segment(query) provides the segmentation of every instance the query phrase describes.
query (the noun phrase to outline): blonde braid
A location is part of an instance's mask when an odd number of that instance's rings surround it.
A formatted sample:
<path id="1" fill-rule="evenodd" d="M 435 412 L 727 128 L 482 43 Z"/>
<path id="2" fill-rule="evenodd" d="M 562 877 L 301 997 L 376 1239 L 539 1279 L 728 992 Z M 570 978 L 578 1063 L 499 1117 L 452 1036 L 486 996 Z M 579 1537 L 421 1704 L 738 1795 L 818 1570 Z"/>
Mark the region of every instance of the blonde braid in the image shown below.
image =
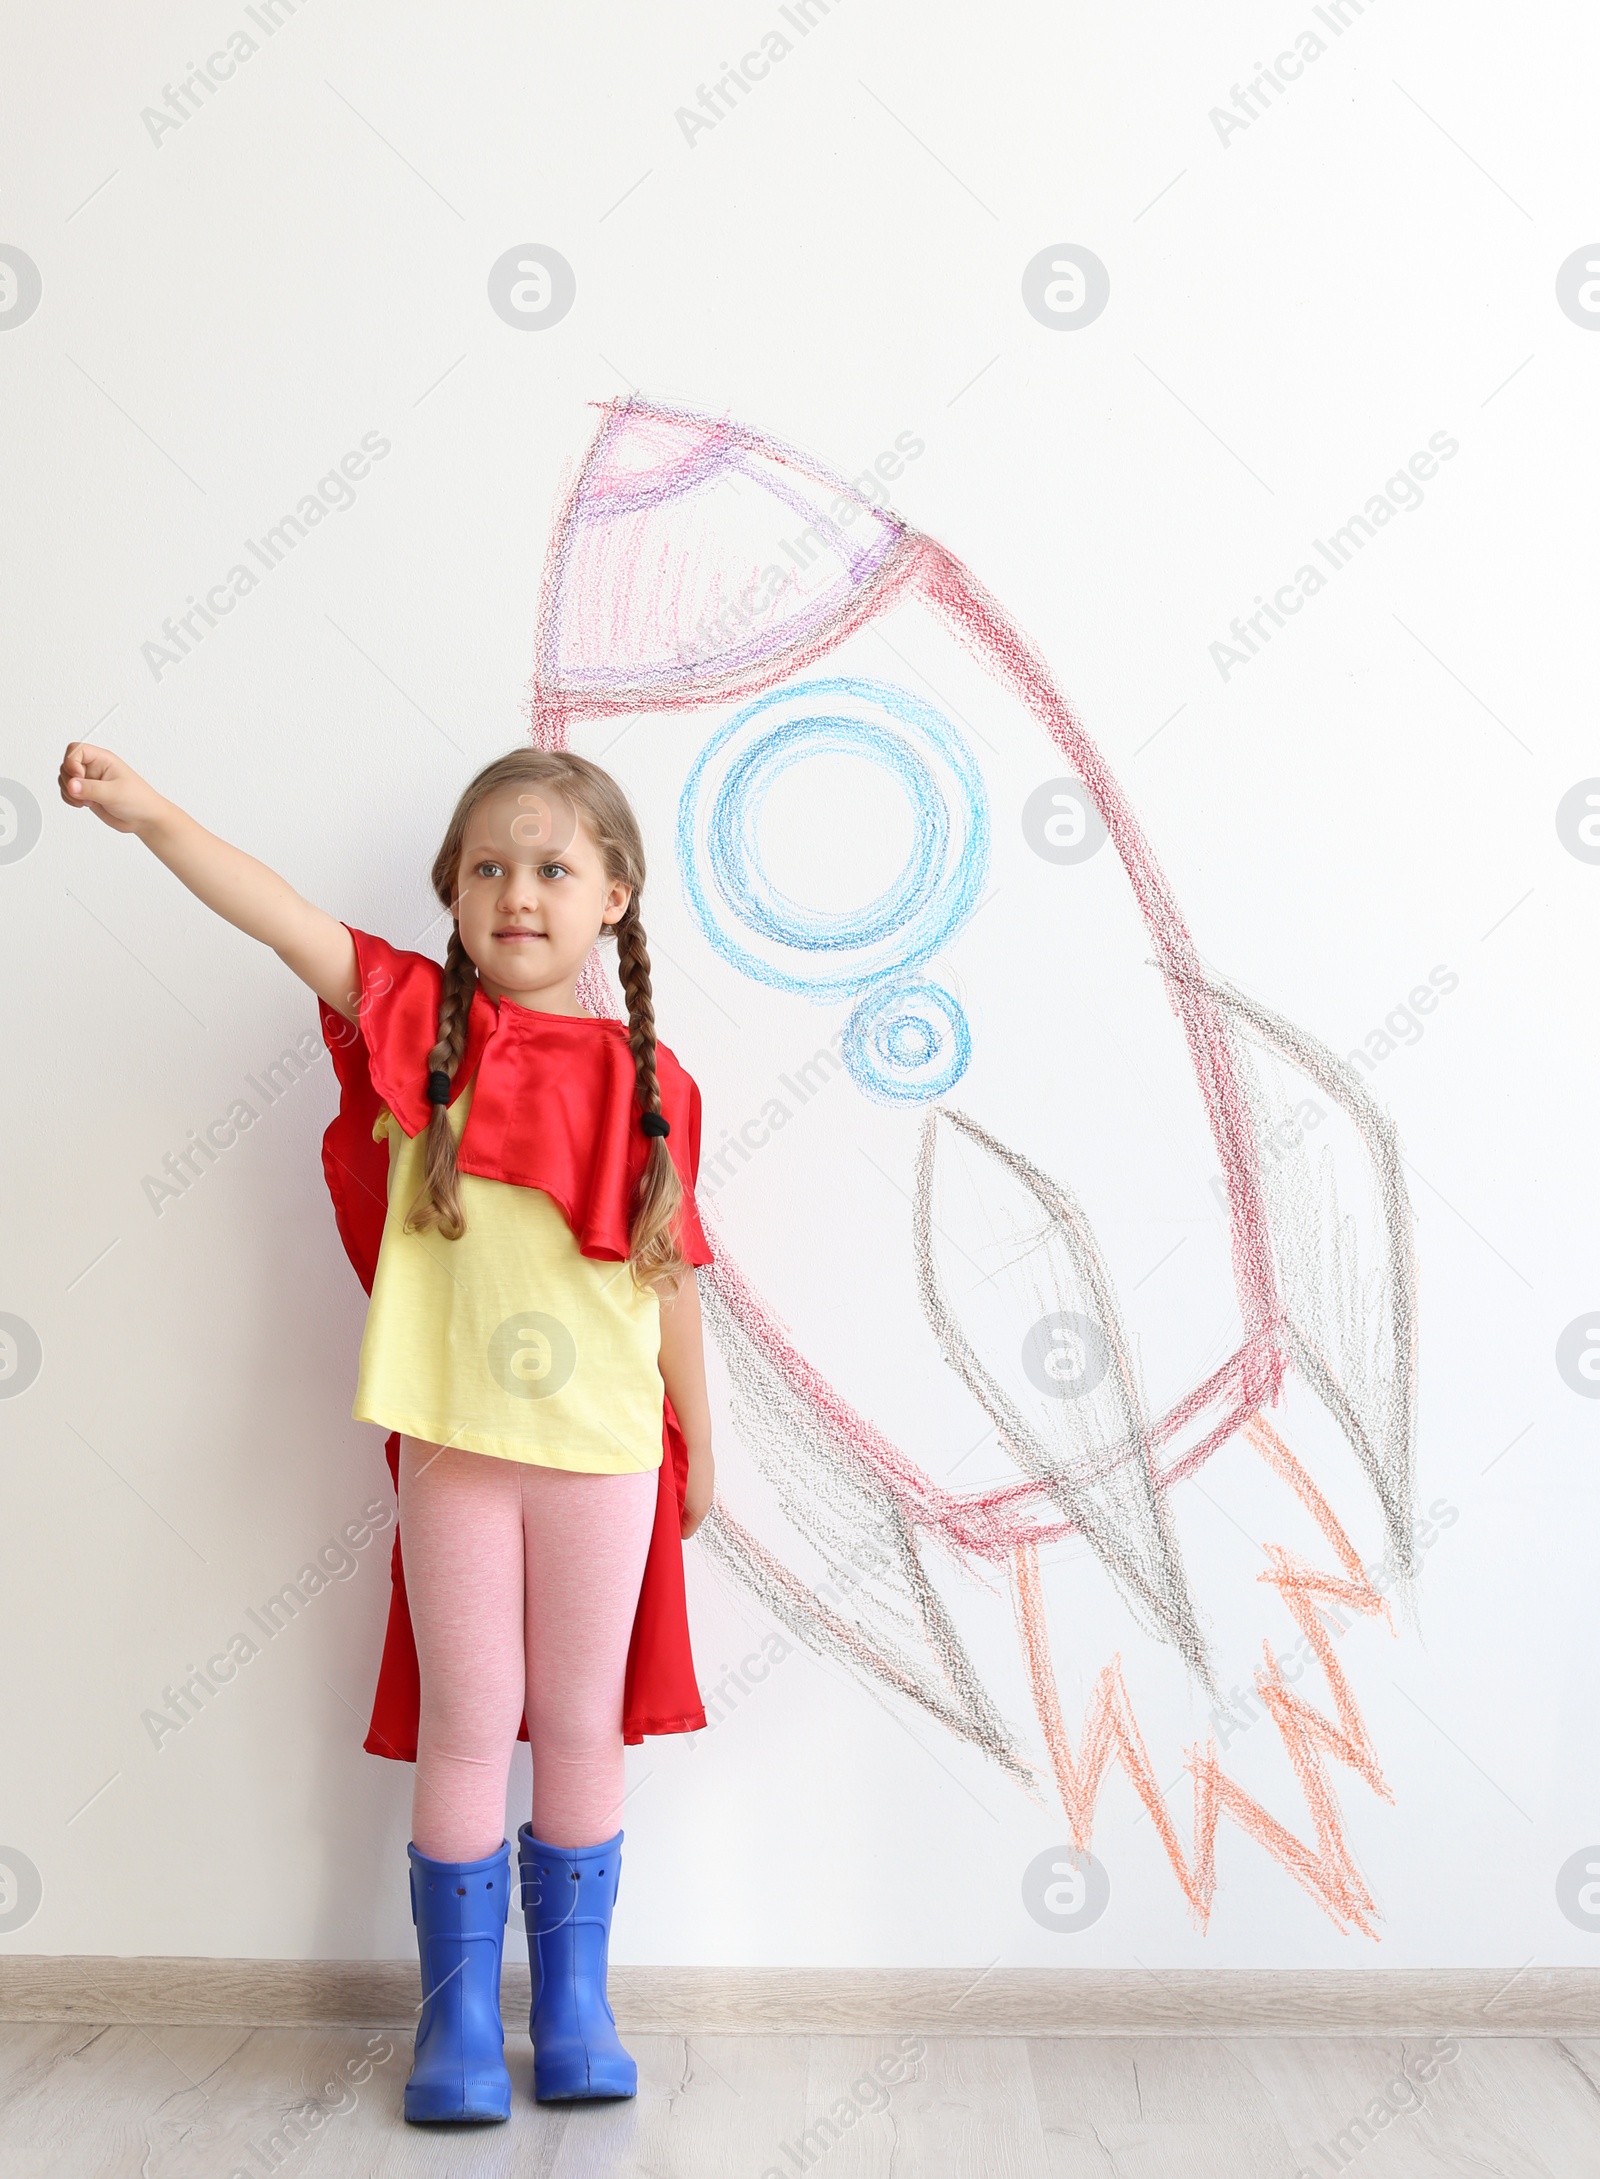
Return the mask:
<path id="1" fill-rule="evenodd" d="M 460 1203 L 455 1143 L 445 1103 L 433 1103 L 427 1133 L 424 1182 L 405 1220 L 404 1231 L 419 1232 L 435 1226 L 444 1238 L 456 1241 L 466 1231 Z M 453 1079 L 464 1052 L 472 999 L 477 986 L 477 971 L 455 927 L 452 934 L 443 973 L 436 1041 L 428 1053 L 427 1070 Z"/>
<path id="2" fill-rule="evenodd" d="M 688 1267 L 678 1247 L 675 1226 L 684 1191 L 664 1137 L 652 1137 L 640 1181 L 630 1241 L 630 1266 L 637 1284 L 671 1283 L 673 1290 Z M 629 1044 L 633 1055 L 640 1113 L 660 1113 L 661 1103 L 657 1069 L 655 1019 L 649 957 L 635 889 L 615 929 L 619 980 L 627 1003 Z"/>

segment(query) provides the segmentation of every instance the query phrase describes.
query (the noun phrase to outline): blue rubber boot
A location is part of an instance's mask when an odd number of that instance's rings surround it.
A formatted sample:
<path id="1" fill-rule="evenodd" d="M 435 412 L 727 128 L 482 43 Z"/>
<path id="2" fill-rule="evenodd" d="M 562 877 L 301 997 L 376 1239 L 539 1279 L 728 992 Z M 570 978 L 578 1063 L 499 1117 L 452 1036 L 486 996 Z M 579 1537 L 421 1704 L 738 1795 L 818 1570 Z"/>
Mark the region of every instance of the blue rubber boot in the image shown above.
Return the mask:
<path id="1" fill-rule="evenodd" d="M 409 2121 L 503 2121 L 510 2117 L 511 2085 L 504 2059 L 500 1996 L 502 1948 L 509 1901 L 509 1841 L 481 1860 L 460 1864 L 433 1860 L 409 1845 L 412 1912 L 417 1931 L 424 2001 L 415 2040 L 414 2063 L 404 2091 L 404 2116 Z"/>
<path id="2" fill-rule="evenodd" d="M 535 2055 L 535 2097 L 542 2101 L 634 2096 L 637 2092 L 637 2065 L 620 2043 L 606 1989 L 610 1924 L 618 1886 L 622 1832 L 601 1844 L 575 1849 L 553 1847 L 534 1838 L 527 1823 L 518 1832 L 519 1862 L 533 1989 L 530 2029 Z"/>

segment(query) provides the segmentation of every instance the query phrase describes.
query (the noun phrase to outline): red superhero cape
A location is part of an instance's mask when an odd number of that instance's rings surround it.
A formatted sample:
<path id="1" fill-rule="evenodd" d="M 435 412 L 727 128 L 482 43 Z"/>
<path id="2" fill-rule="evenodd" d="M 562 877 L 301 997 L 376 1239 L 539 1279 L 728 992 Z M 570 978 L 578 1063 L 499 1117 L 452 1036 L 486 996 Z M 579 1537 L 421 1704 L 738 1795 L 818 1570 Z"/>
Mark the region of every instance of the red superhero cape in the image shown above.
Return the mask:
<path id="1" fill-rule="evenodd" d="M 614 1021 L 546 1015 L 508 1003 L 500 1007 L 478 989 L 472 998 L 466 1046 L 451 1088 L 456 1096 L 477 1076 L 457 1161 L 461 1170 L 541 1188 L 559 1204 L 586 1256 L 626 1260 L 633 1196 L 649 1145 L 638 1125 L 634 1066 L 624 1026 Z M 387 1206 L 389 1150 L 371 1131 L 385 1103 L 410 1135 L 427 1124 L 426 1055 L 435 1039 L 442 972 L 437 962 L 352 929 L 360 970 L 359 1027 L 318 1000 L 321 1025 L 341 1088 L 340 1108 L 324 1135 L 322 1160 L 340 1237 L 365 1292 L 371 1293 Z M 624 1692 L 624 1740 L 697 1729 L 707 1724 L 690 1649 L 680 1534 L 688 1449 L 665 1391 L 663 1449 L 655 1519 L 631 1636 Z M 366 1749 L 376 1755 L 415 1761 L 420 1677 L 406 1593 L 398 1518 L 391 1559 L 392 1594 Z M 678 1244 L 691 1264 L 713 1261 L 694 1205 L 702 1117 L 697 1086 L 665 1045 L 657 1044 L 658 1076 L 672 1155 L 685 1189 Z M 385 1442 L 389 1469 L 398 1494 L 399 1432 Z"/>

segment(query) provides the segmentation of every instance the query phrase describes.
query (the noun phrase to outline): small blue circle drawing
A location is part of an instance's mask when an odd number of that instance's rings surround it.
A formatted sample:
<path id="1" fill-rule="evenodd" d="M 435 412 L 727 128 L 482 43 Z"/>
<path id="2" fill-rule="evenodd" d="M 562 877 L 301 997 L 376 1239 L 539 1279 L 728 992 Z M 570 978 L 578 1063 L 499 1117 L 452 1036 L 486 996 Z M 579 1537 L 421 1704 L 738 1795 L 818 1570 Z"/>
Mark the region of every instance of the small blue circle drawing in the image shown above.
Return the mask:
<path id="1" fill-rule="evenodd" d="M 964 1074 L 970 1058 L 971 1036 L 965 1016 L 957 1000 L 938 983 L 920 979 L 881 982 L 865 995 L 847 1024 L 841 1048 L 848 1071 L 864 1093 L 888 1104 L 924 1102 L 945 1092 Z"/>
<path id="2" fill-rule="evenodd" d="M 961 737 L 934 707 L 892 685 L 849 676 L 794 684 L 754 700 L 710 738 L 691 768 L 680 800 L 677 847 L 684 893 L 708 942 L 721 957 L 754 980 L 822 1002 L 854 998 L 880 979 L 904 977 L 943 948 L 977 904 L 987 870 L 990 815 L 981 773 Z M 775 783 L 795 764 L 833 757 L 867 760 L 884 769 L 903 791 L 911 820 L 912 840 L 901 870 L 876 897 L 858 906 L 836 910 L 810 908 L 776 886 L 764 867 L 759 833 L 762 808 Z"/>

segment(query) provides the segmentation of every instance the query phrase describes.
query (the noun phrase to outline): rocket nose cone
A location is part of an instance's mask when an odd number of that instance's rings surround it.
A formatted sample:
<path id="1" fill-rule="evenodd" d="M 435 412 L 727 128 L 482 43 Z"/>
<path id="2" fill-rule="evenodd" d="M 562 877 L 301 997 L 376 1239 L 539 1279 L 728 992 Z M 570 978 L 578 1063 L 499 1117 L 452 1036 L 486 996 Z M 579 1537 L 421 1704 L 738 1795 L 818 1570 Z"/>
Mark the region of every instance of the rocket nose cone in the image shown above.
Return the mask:
<path id="1" fill-rule="evenodd" d="M 536 685 L 543 696 L 594 709 L 751 686 L 765 680 L 787 653 L 828 634 L 891 557 L 907 531 L 897 517 L 792 449 L 731 422 L 634 401 L 612 405 L 581 470 L 552 549 L 536 659 Z"/>
<path id="2" fill-rule="evenodd" d="M 726 436 L 715 420 L 651 408 L 632 401 L 613 409 L 583 468 L 575 511 L 579 520 L 589 522 L 662 504 L 691 488 L 696 478 L 716 469 L 722 459 Z"/>

